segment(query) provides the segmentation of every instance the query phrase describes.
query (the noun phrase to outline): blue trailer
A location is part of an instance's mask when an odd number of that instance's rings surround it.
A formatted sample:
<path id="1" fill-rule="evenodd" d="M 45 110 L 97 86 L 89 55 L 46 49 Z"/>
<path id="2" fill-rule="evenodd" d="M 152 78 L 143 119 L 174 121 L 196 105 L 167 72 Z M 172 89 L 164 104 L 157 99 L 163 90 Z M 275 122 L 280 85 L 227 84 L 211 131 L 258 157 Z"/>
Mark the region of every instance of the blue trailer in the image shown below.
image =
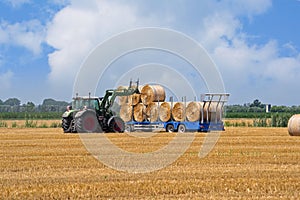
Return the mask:
<path id="1" fill-rule="evenodd" d="M 228 100 L 229 94 L 225 93 L 209 93 L 202 95 L 201 101 L 203 106 L 200 109 L 200 115 L 199 120 L 194 122 L 186 120 L 182 121 L 178 121 L 170 120 L 166 122 L 158 121 L 153 122 L 149 121 L 138 122 L 133 120 L 126 123 L 126 131 L 132 132 L 133 131 L 147 131 L 164 130 L 168 132 L 178 132 L 182 133 L 188 131 L 206 132 L 213 131 L 224 131 L 223 115 L 224 111 L 223 107 L 225 103 Z M 213 105 L 215 106 L 215 111 L 211 111 L 210 107 Z"/>

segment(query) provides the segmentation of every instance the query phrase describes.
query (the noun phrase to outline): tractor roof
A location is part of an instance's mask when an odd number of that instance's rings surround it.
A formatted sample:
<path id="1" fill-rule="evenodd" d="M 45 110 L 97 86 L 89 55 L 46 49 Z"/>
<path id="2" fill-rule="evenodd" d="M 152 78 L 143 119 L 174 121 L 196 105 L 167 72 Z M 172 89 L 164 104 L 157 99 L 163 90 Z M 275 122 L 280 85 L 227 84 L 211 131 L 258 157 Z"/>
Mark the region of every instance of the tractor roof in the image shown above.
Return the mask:
<path id="1" fill-rule="evenodd" d="M 99 99 L 99 97 L 89 96 L 85 96 L 77 97 L 79 96 L 75 97 L 74 96 L 73 100 L 92 100 Z"/>

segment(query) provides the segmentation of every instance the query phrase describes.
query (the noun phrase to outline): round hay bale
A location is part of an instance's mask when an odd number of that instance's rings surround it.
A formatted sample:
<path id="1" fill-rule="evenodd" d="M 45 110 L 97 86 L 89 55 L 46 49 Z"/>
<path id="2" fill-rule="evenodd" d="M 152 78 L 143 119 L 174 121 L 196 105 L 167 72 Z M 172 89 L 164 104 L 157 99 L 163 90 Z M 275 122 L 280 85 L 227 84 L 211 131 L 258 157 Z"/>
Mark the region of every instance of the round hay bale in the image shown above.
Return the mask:
<path id="1" fill-rule="evenodd" d="M 131 96 L 118 96 L 117 99 L 118 99 L 118 103 L 121 105 L 129 103 L 130 104 L 132 104 L 132 98 L 129 97 Z M 116 89 L 118 90 L 122 90 L 127 89 L 129 88 L 126 86 L 120 86 Z"/>
<path id="2" fill-rule="evenodd" d="M 145 108 L 146 108 L 144 104 L 140 103 L 138 103 L 138 104 L 134 106 L 133 114 L 134 118 L 135 121 L 140 122 L 144 121 L 146 116 L 145 113 Z"/>
<path id="3" fill-rule="evenodd" d="M 171 103 L 169 102 L 163 102 L 160 104 L 159 111 L 159 118 L 162 122 L 166 122 L 170 120 L 171 118 Z"/>
<path id="4" fill-rule="evenodd" d="M 297 115 L 294 115 L 289 119 L 288 124 L 288 129 L 289 135 L 294 136 L 300 136 L 300 114 L 295 114 Z"/>
<path id="5" fill-rule="evenodd" d="M 125 122 L 131 121 L 132 119 L 132 108 L 131 104 L 127 104 L 129 103 L 121 105 L 120 111 L 120 115 L 121 119 Z"/>
<path id="6" fill-rule="evenodd" d="M 175 121 L 184 121 L 185 119 L 185 107 L 183 102 L 176 102 L 178 103 L 174 103 L 172 110 L 172 116 Z"/>
<path id="7" fill-rule="evenodd" d="M 191 102 L 187 104 L 186 111 L 186 116 L 187 120 L 193 122 L 198 121 L 202 118 L 202 114 L 201 111 L 203 108 L 203 102 Z"/>
<path id="8" fill-rule="evenodd" d="M 130 96 L 131 100 L 131 104 L 134 106 L 141 102 L 141 95 L 136 93 Z"/>
<path id="9" fill-rule="evenodd" d="M 141 91 L 141 100 L 144 105 L 147 105 L 151 103 L 152 102 L 163 102 L 165 99 L 165 92 L 164 88 L 160 85 L 144 85 Z"/>
<path id="10" fill-rule="evenodd" d="M 146 108 L 146 115 L 150 122 L 153 122 L 158 120 L 159 113 L 158 112 L 159 108 L 159 104 L 155 102 L 151 102 Z"/>

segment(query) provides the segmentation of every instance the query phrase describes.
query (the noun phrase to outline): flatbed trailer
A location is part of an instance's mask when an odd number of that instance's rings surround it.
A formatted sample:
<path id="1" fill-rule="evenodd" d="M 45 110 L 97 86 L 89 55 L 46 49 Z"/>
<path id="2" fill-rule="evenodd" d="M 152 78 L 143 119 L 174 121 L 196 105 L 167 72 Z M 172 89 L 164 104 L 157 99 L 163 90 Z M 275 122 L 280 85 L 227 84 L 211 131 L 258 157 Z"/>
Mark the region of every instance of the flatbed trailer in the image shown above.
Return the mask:
<path id="1" fill-rule="evenodd" d="M 154 131 L 163 130 L 169 132 L 178 132 L 182 133 L 188 131 L 206 132 L 213 131 L 225 131 L 223 120 L 223 112 L 224 112 L 223 108 L 225 103 L 228 100 L 229 94 L 225 93 L 208 93 L 203 95 L 201 99 L 203 103 L 203 106 L 200 111 L 201 116 L 198 121 L 193 122 L 185 120 L 183 121 L 177 121 L 171 120 L 166 122 L 158 121 L 153 122 L 147 121 L 139 122 L 132 120 L 126 123 L 126 131 L 132 132 L 133 131 Z M 219 114 L 221 116 L 215 117 L 212 121 L 209 117 L 208 111 L 209 113 L 210 107 L 213 102 L 215 102 L 216 110 L 220 109 L 220 113 L 215 112 L 215 115 Z M 205 111 L 204 107 L 208 108 Z M 207 111 L 206 115 L 203 114 Z M 207 118 L 203 117 L 207 116 Z"/>

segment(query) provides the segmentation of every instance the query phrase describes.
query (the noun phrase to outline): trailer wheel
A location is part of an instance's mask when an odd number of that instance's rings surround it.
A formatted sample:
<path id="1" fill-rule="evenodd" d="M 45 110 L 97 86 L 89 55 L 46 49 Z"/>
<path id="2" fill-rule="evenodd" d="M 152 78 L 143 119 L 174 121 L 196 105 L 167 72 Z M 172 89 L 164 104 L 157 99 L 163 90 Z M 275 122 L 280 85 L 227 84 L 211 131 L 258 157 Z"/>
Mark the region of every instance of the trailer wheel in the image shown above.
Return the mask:
<path id="1" fill-rule="evenodd" d="M 133 130 L 132 125 L 125 125 L 125 132 L 132 132 Z"/>
<path id="2" fill-rule="evenodd" d="M 186 128 L 184 124 L 180 124 L 178 127 L 178 132 L 180 133 L 184 133 L 186 130 Z"/>
<path id="3" fill-rule="evenodd" d="M 174 132 L 174 125 L 172 124 L 168 124 L 166 127 L 166 131 L 170 133 Z"/>

